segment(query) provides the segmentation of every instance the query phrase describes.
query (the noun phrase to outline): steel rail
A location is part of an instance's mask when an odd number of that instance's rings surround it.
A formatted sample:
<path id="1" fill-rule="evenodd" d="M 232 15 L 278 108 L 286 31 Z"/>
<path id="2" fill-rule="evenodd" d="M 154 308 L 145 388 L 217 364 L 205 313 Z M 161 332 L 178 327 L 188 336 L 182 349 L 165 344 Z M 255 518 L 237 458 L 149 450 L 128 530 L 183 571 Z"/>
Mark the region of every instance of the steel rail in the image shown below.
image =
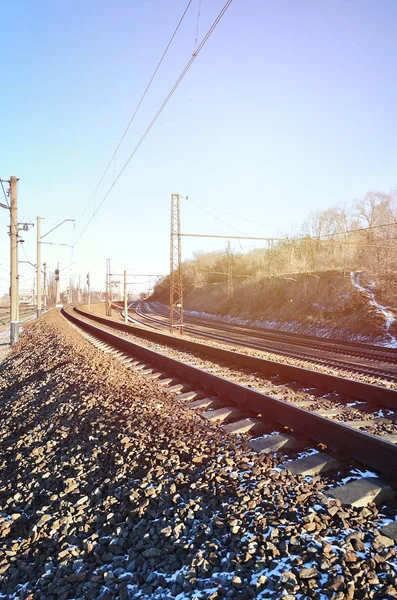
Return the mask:
<path id="1" fill-rule="evenodd" d="M 215 333 L 211 333 L 206 329 L 213 329 L 205 325 L 188 325 L 185 320 L 184 331 L 200 338 L 209 338 L 225 344 L 238 346 L 242 349 L 247 348 L 267 352 L 294 359 L 315 362 L 316 365 L 331 368 L 342 369 L 357 374 L 357 373 L 371 377 L 380 377 L 386 381 L 397 383 L 397 373 L 394 373 L 380 367 L 369 368 L 358 363 L 336 358 L 316 355 L 315 358 L 307 350 L 303 351 L 293 350 L 284 348 L 275 348 L 271 347 L 265 343 L 263 344 L 252 342 L 249 337 L 245 339 L 241 337 L 226 337 L 230 334 L 222 328 L 221 331 L 225 334 Z M 137 319 L 133 319 L 129 314 L 128 321 L 143 325 L 148 326 L 145 321 L 149 321 L 151 327 L 155 327 L 152 323 L 156 324 L 156 330 L 160 327 L 164 329 L 164 316 L 157 313 L 152 314 L 141 312 L 139 307 L 135 307 L 135 314 L 144 321 Z M 312 353 L 316 348 L 311 348 Z M 200 327 L 200 329 L 194 329 L 194 327 Z"/>
<path id="2" fill-rule="evenodd" d="M 62 309 L 62 314 L 74 324 L 120 350 L 152 364 L 189 382 L 238 406 L 258 413 L 265 419 L 269 419 L 336 450 L 340 451 L 369 466 L 385 473 L 394 473 L 397 456 L 397 445 L 354 429 L 345 424 L 330 420 L 317 414 L 295 406 L 272 396 L 252 389 L 171 358 L 82 320 L 68 310 Z"/>
<path id="3" fill-rule="evenodd" d="M 257 350 L 306 361 L 314 361 L 319 365 L 342 369 L 374 377 L 381 377 L 387 381 L 397 382 L 397 373 L 378 367 L 369 368 L 353 361 L 344 360 L 333 357 L 326 358 L 324 354 L 324 350 L 319 350 L 324 355 L 313 358 L 309 351 L 318 350 L 318 348 L 302 345 L 303 351 L 298 348 L 290 349 L 285 348 L 287 342 L 280 342 L 285 346 L 281 348 L 268 346 L 272 342 L 263 340 L 262 344 L 251 341 L 248 335 L 245 339 L 241 337 L 227 337 L 228 335 L 232 336 L 235 332 L 229 333 L 228 328 L 214 327 L 201 322 L 195 325 L 189 321 L 185 321 L 184 331 L 199 337 L 210 338 L 219 342 Z M 169 324 L 161 320 L 167 317 L 158 313 L 151 314 L 142 312 L 136 307 L 135 312 L 138 317 L 151 323 L 155 323 L 163 328 Z M 134 319 L 129 315 L 127 320 L 136 322 L 148 326 L 144 322 Z M 211 333 L 205 329 L 219 329 L 224 334 L 218 333 Z M 244 336 L 243 332 L 236 332 L 238 336 Z M 200 327 L 204 329 L 195 329 L 194 327 Z"/>
<path id="4" fill-rule="evenodd" d="M 383 358 L 397 360 L 397 348 L 393 347 L 381 346 L 362 342 L 342 340 L 334 338 L 322 338 L 315 335 L 284 331 L 267 328 L 251 324 L 239 325 L 232 323 L 223 321 L 219 318 L 213 318 L 209 319 L 196 317 L 189 314 L 189 311 L 185 311 L 185 320 L 193 323 L 196 320 L 209 325 L 215 325 L 221 327 L 227 327 L 236 330 L 240 329 L 254 334 L 254 332 L 261 336 L 265 335 L 274 336 L 281 338 L 285 337 L 289 341 L 295 339 L 297 343 L 306 341 L 315 344 L 330 346 L 334 345 L 339 352 L 342 349 L 347 352 L 359 352 L 367 350 L 371 352 L 376 352 Z M 158 302 L 155 303 L 160 305 L 162 310 L 151 311 L 156 315 L 161 316 L 168 317 L 168 307 Z M 143 303 L 151 306 L 152 302 L 144 301 Z M 120 303 L 115 302 L 115 307 Z"/>
<path id="5" fill-rule="evenodd" d="M 282 343 L 286 343 L 311 349 L 316 346 L 320 350 L 339 352 L 347 355 L 397 364 L 397 348 L 390 348 L 355 342 L 349 342 L 327 338 L 320 338 L 316 336 L 279 331 L 248 325 L 236 325 L 232 323 L 223 323 L 216 319 L 207 319 L 193 316 L 189 314 L 185 316 L 185 323 L 197 324 L 203 326 L 207 326 L 227 332 L 228 331 L 242 335 L 247 335 L 266 341 L 274 341 Z M 162 311 L 153 311 L 153 314 L 167 318 L 166 308 Z M 150 302 L 145 302 L 141 304 L 146 304 L 150 306 Z"/>
<path id="6" fill-rule="evenodd" d="M 267 359 L 257 357 L 216 347 L 206 344 L 172 336 L 162 333 L 119 322 L 87 312 L 79 308 L 74 308 L 75 312 L 90 319 L 108 326 L 143 338 L 153 342 L 160 343 L 186 351 L 190 351 L 242 367 L 246 367 L 255 372 L 259 371 L 266 374 L 279 375 L 288 379 L 316 387 L 327 392 L 334 392 L 363 401 L 377 406 L 382 405 L 397 410 L 397 390 L 390 389 L 304 368 Z"/>

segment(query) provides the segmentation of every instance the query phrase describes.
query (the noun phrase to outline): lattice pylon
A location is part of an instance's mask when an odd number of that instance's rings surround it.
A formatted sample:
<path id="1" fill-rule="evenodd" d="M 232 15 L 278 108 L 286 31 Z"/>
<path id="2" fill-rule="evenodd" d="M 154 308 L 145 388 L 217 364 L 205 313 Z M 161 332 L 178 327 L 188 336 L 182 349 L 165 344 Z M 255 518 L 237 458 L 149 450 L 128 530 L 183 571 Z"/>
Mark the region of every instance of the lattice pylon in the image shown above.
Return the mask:
<path id="1" fill-rule="evenodd" d="M 228 244 L 227 252 L 228 276 L 228 309 L 230 310 L 233 306 L 233 257 L 231 252 L 230 241 L 229 239 Z"/>
<path id="2" fill-rule="evenodd" d="M 110 259 L 107 259 L 106 268 L 106 313 L 107 317 L 112 315 L 111 308 L 111 282 L 110 263 Z"/>
<path id="3" fill-rule="evenodd" d="M 180 211 L 180 198 L 179 194 L 171 194 L 171 225 L 170 248 L 170 329 L 171 333 L 178 332 L 183 335 L 183 291 L 182 280 L 181 257 L 181 244 Z"/>

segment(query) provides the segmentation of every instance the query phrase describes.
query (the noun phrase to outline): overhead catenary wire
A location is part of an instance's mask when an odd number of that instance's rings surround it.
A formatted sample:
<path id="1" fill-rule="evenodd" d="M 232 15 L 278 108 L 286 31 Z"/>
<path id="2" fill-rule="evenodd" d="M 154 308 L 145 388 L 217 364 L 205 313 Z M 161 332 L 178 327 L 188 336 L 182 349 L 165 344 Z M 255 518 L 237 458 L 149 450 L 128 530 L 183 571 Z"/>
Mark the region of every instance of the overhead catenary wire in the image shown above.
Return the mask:
<path id="1" fill-rule="evenodd" d="M 324 237 L 328 237 L 353 233 L 366 231 L 386 227 L 395 226 L 397 225 L 397 221 L 395 222 L 387 223 L 370 226 L 366 227 L 340 231 L 323 234 L 314 237 L 310 236 L 313 239 L 320 239 Z M 230 212 L 201 202 L 196 200 L 193 200 L 189 197 L 184 197 L 180 197 L 186 200 L 186 201 L 196 205 L 201 205 L 216 211 L 224 213 L 239 219 L 256 225 L 262 227 L 268 227 L 265 225 L 263 225 L 251 220 L 244 217 L 241 217 Z M 308 236 L 300 237 L 290 237 L 289 239 L 287 235 L 286 241 L 291 240 L 304 240 Z"/>
<path id="2" fill-rule="evenodd" d="M 328 237 L 332 236 L 348 234 L 353 233 L 376 229 L 384 227 L 395 226 L 397 225 L 397 221 L 395 222 L 389 223 L 370 226 L 362 228 L 352 229 L 354 230 L 349 230 L 334 232 L 326 234 L 322 234 L 318 237 Z"/>
<path id="3" fill-rule="evenodd" d="M 200 210 L 209 215 L 215 219 L 228 227 L 229 227 L 235 231 L 244 235 L 242 231 L 227 223 L 218 217 L 212 214 L 211 213 L 200 206 L 191 201 L 191 204 L 195 206 Z"/>
<path id="4" fill-rule="evenodd" d="M 209 251 L 207 252 L 203 252 L 204 256 L 200 254 L 193 259 L 190 260 L 194 261 L 203 262 L 207 260 L 213 259 L 220 256 L 225 256 L 229 253 L 223 251 L 221 252 L 213 252 Z M 207 254 L 211 254 L 208 257 Z"/>
<path id="5" fill-rule="evenodd" d="M 215 271 L 211 269 L 202 269 L 203 272 L 213 274 L 228 276 L 228 274 L 227 272 Z M 238 274 L 233 274 L 233 277 L 236 278 L 253 278 L 253 276 L 252 275 Z"/>
<path id="6" fill-rule="evenodd" d="M 238 219 L 255 225 L 261 227 L 269 228 L 268 226 L 258 223 L 255 221 L 234 214 L 228 211 L 223 210 L 207 204 L 205 203 L 200 202 L 196 200 L 192 201 L 190 197 L 183 198 L 189 202 L 201 205 L 216 211 L 221 212 L 228 215 Z"/>
<path id="7" fill-rule="evenodd" d="M 198 11 L 197 19 L 196 32 L 194 47 L 194 50 L 193 55 L 196 51 L 196 50 L 198 39 L 199 29 L 199 25 L 201 10 L 201 0 L 199 0 Z"/>
<path id="8" fill-rule="evenodd" d="M 77 239 L 75 245 L 77 244 L 86 231 L 100 209 L 108 197 L 110 193 L 120 178 L 145 139 L 171 98 L 195 60 L 223 16 L 231 4 L 233 0 L 227 0 L 224 6 L 202 40 L 194 54 L 188 62 L 160 107 L 133 150 L 112 184 L 104 196 L 98 207 L 94 212 L 83 230 Z"/>
<path id="9" fill-rule="evenodd" d="M 116 155 L 132 123 L 148 91 L 163 61 L 188 10 L 193 0 L 189 0 L 187 5 L 171 37 L 155 69 L 139 101 L 119 141 L 117 146 L 110 159 L 94 191 L 83 211 L 79 219 L 79 222 L 81 220 L 96 194 L 103 180 L 111 165 L 112 161 L 114 161 L 113 182 L 115 181 L 115 171 L 116 163 L 115 161 Z"/>
<path id="10" fill-rule="evenodd" d="M 374 229 L 384 228 L 385 227 L 396 226 L 397 222 L 391 222 L 393 223 L 388 223 L 371 226 L 349 230 L 334 232 L 326 234 L 321 234 L 317 236 L 311 236 L 310 234 L 302 237 L 289 237 L 288 235 L 284 238 L 280 238 L 276 241 L 290 243 L 315 241 L 322 242 L 324 237 L 328 237 L 368 231 Z M 209 212 L 205 210 L 198 205 L 209 206 L 203 203 L 199 203 L 198 201 L 192 201 L 189 197 L 183 198 L 202 210 L 214 218 L 220 221 L 224 224 L 234 229 L 240 233 L 243 233 L 231 225 L 213 215 Z M 217 210 L 238 218 L 237 216 L 222 210 L 211 206 L 211 210 Z M 344 242 L 337 239 L 336 243 L 347 244 L 355 244 L 352 242 Z M 240 220 L 245 220 L 251 222 L 253 222 L 243 218 Z M 394 240 L 396 238 L 389 238 L 390 240 Z M 227 236 L 218 236 L 222 238 Z M 240 243 L 241 250 L 243 248 Z M 218 237 L 217 235 L 212 237 Z"/>

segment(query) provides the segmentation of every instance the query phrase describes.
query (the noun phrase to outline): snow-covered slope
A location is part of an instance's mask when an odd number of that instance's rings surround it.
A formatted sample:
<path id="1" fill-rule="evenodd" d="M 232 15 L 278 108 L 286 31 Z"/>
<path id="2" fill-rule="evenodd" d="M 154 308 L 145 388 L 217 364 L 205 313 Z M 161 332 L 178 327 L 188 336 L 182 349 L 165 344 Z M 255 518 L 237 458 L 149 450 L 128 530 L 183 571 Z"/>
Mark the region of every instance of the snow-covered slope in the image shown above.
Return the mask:
<path id="1" fill-rule="evenodd" d="M 394 322 L 395 323 L 396 319 L 395 315 L 386 307 L 378 303 L 372 290 L 363 286 L 361 283 L 361 271 L 356 272 L 352 271 L 350 274 L 352 285 L 368 298 L 369 304 L 374 307 L 378 314 L 384 319 L 385 327 L 385 331 L 389 338 L 389 342 L 388 345 L 397 346 L 397 340 L 394 336 L 390 334 L 390 328 Z"/>

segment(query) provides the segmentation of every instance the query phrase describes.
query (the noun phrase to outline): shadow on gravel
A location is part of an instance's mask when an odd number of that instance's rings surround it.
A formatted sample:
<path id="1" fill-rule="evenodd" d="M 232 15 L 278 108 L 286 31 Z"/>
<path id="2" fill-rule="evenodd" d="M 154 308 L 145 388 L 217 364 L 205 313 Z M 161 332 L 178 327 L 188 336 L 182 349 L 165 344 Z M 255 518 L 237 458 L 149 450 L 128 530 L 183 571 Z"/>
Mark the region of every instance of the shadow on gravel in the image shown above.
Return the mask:
<path id="1" fill-rule="evenodd" d="M 23 388 L 31 383 L 38 383 L 48 374 L 67 364 L 67 361 L 66 361 L 46 370 L 37 370 L 34 374 L 28 375 L 25 379 L 21 379 L 7 387 L 6 393 L 0 398 L 0 402 L 6 402 L 14 400 L 16 398 L 8 398 L 13 395 L 18 390 L 23 390 Z M 0 377 L 11 366 L 6 363 L 12 361 L 4 361 L 3 365 L 0 366 Z"/>
<path id="2" fill-rule="evenodd" d="M 104 600 L 170 600 L 180 598 L 224 599 L 282 598 L 288 590 L 294 597 L 317 598 L 321 593 L 328 598 L 387 598 L 395 588 L 395 572 L 385 570 L 386 561 L 396 561 L 392 549 L 372 545 L 378 509 L 344 509 L 321 498 L 322 482 L 288 477 L 276 457 L 252 460 L 246 454 L 243 440 L 235 442 L 187 411 L 153 384 L 139 379 L 78 341 L 56 314 L 47 316 L 49 325 L 38 337 L 26 335 L 24 349 L 0 366 L 0 473 L 0 546 L 11 550 L 11 560 L 0 555 L 0 599 L 51 600 L 87 599 Z M 362 578 L 351 595 L 352 564 Z M 358 546 L 349 536 L 356 531 Z"/>
<path id="3" fill-rule="evenodd" d="M 155 484 L 156 460 L 150 441 L 163 436 L 167 428 L 150 421 L 150 410 L 140 408 L 141 400 L 138 396 L 129 406 L 121 394 L 107 407 L 99 395 L 98 399 L 92 397 L 89 381 L 76 383 L 68 378 L 67 372 L 62 380 L 63 390 L 59 395 L 59 377 L 67 362 L 61 362 L 56 366 L 16 381 L 4 394 L 1 403 L 8 412 L 11 433 L 2 439 L 0 446 L 6 465 L 1 477 L 8 483 L 8 491 L 2 495 L 10 510 L 20 511 L 15 495 L 17 481 L 23 483 L 23 514 L 12 527 L 12 537 L 25 542 L 18 555 L 29 555 L 29 566 L 18 572 L 18 584 L 37 581 L 45 574 L 45 562 L 51 560 L 62 561 L 58 556 L 65 544 L 79 547 L 79 559 L 85 561 L 84 570 L 86 579 L 97 568 L 120 557 L 125 567 L 133 560 L 138 570 L 148 563 L 144 553 L 149 553 L 151 568 L 161 570 L 166 576 L 183 567 L 190 551 L 182 549 L 174 557 L 173 545 L 168 545 L 166 554 L 153 548 L 164 546 L 165 540 L 161 535 L 153 539 L 143 539 L 149 523 L 168 513 L 171 518 L 182 494 L 186 493 L 196 499 L 203 515 L 213 494 L 204 501 L 202 487 L 195 493 L 191 487 L 193 483 L 205 480 L 205 464 L 192 466 L 190 453 L 178 452 L 184 463 L 184 481 L 178 484 L 178 494 L 169 489 L 175 477 L 172 461 L 164 468 L 166 484 L 156 498 L 147 497 L 142 482 L 149 476 Z M 83 542 L 99 531 L 98 553 L 87 549 Z M 217 503 L 230 503 L 233 490 L 216 491 Z M 40 524 L 43 513 L 51 516 L 45 534 Z M 136 583 L 143 585 L 148 575 L 145 571 L 134 576 Z M 122 441 L 126 432 L 133 445 L 127 450 Z M 54 525 L 54 520 L 62 521 L 64 515 L 71 516 L 71 522 Z M 70 556 L 64 569 L 70 574 L 73 560 Z M 43 384 L 43 378 L 50 373 L 56 374 L 48 383 Z M 123 538 L 117 531 L 122 523 L 126 534 Z M 135 436 L 135 431 L 145 431 L 146 437 Z M 8 591 L 17 583 L 11 576 Z M 163 450 L 161 442 L 157 447 L 157 452 Z M 129 497 L 134 489 L 137 495 Z M 53 526 L 56 534 L 49 533 Z M 85 504 L 78 504 L 86 497 Z"/>

